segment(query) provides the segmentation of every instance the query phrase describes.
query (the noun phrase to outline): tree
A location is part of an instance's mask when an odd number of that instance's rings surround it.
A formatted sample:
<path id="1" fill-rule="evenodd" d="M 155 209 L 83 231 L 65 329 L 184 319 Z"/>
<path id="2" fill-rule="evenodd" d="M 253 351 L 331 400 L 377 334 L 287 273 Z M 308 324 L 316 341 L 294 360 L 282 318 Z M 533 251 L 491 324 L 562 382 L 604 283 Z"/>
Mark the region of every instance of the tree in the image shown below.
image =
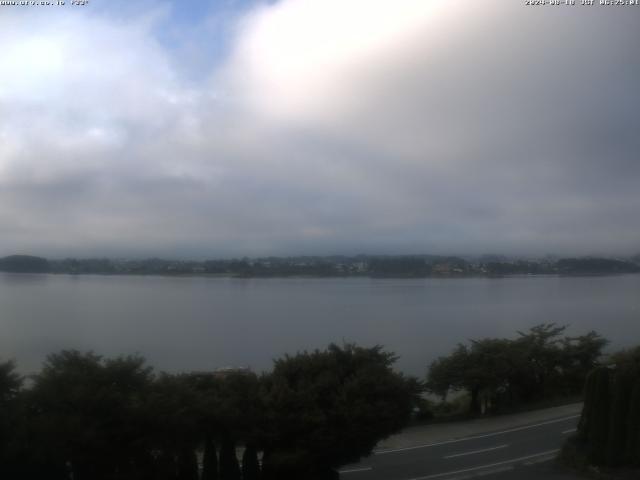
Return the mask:
<path id="1" fill-rule="evenodd" d="M 609 342 L 593 330 L 584 335 L 576 337 L 567 337 L 563 338 L 561 343 L 562 351 L 562 356 L 560 366 L 562 369 L 562 383 L 567 390 L 571 393 L 581 389 L 588 373 L 599 365 L 599 360 L 602 356 L 602 351 Z"/>
<path id="2" fill-rule="evenodd" d="M 626 372 L 627 374 L 637 378 L 640 377 L 640 346 L 633 348 L 619 351 L 611 355 L 610 362 L 611 366 L 617 370 Z"/>
<path id="3" fill-rule="evenodd" d="M 631 396 L 634 386 L 634 377 L 623 371 L 618 371 L 613 377 L 612 388 L 613 392 L 611 404 L 611 409 L 609 417 L 609 428 L 607 436 L 606 463 L 611 466 L 619 466 L 625 461 L 625 445 L 627 441 L 627 425 Z"/>
<path id="4" fill-rule="evenodd" d="M 239 370 L 225 373 L 217 379 L 218 387 L 217 391 L 215 420 L 221 439 L 231 443 L 241 442 L 254 444 L 258 443 L 263 434 L 264 400 L 262 396 L 260 380 L 254 372 Z"/>
<path id="5" fill-rule="evenodd" d="M 447 357 L 441 357 L 430 365 L 426 387 L 432 392 L 446 398 L 446 394 L 450 391 L 467 390 L 470 395 L 470 403 L 469 410 L 471 414 L 481 414 L 483 409 L 482 401 L 484 397 L 485 408 L 490 404 L 496 402 L 499 395 L 510 388 L 509 380 L 512 374 L 510 342 L 507 340 L 486 338 L 481 340 L 472 340 L 470 348 L 461 344 Z"/>
<path id="6" fill-rule="evenodd" d="M 640 466 L 640 381 L 636 381 L 631 396 L 629 404 L 629 414 L 627 420 L 626 444 L 625 453 L 625 462 L 630 465 Z"/>
<path id="7" fill-rule="evenodd" d="M 44 478 L 51 480 L 196 480 L 198 476 L 196 450 L 204 445 L 202 480 L 253 480 L 260 478 L 324 480 L 338 477 L 334 469 L 369 453 L 380 439 L 400 429 L 408 420 L 421 390 L 420 383 L 392 371 L 395 356 L 377 347 L 368 349 L 349 345 L 341 347 L 333 345 L 326 350 L 300 354 L 277 360 L 272 374 L 260 376 L 245 371 L 155 375 L 141 357 L 104 358 L 91 352 L 65 351 L 48 356 L 39 374 L 34 376 L 32 388 L 20 390 L 21 378 L 16 374 L 12 362 L 0 365 L 0 475 L 13 480 Z M 242 473 L 236 456 L 236 445 L 244 445 Z M 264 469 L 259 467 L 258 450 L 263 452 Z M 215 441 L 221 446 L 219 462 L 216 456 Z"/>
<path id="8" fill-rule="evenodd" d="M 593 367 L 597 365 L 603 348 L 607 342 L 594 331 L 579 337 L 560 337 L 567 327 L 550 324 L 539 324 L 526 332 L 519 332 L 519 337 L 514 340 L 501 338 L 488 338 L 470 341 L 470 345 L 459 344 L 450 355 L 439 358 L 430 365 L 426 384 L 429 391 L 445 399 L 449 391 L 467 391 L 470 397 L 470 414 L 479 414 L 489 410 L 497 410 L 506 405 L 512 406 L 520 402 L 528 402 L 541 398 L 575 394 L 581 391 L 586 376 Z"/>
<path id="9" fill-rule="evenodd" d="M 189 446 L 184 446 L 181 450 L 178 456 L 177 466 L 178 468 L 178 480 L 198 480 L 198 470 L 197 459 L 195 451 L 193 448 L 189 448 Z"/>
<path id="10" fill-rule="evenodd" d="M 348 343 L 342 347 L 332 344 L 327 350 L 301 353 L 276 360 L 272 374 L 263 379 L 270 434 L 264 440 L 264 453 L 263 461 L 265 478 L 291 479 L 334 478 L 334 469 L 344 464 L 356 461 L 370 453 L 379 440 L 401 429 L 408 421 L 420 390 L 419 383 L 393 371 L 391 367 L 396 358 L 392 353 L 383 351 L 382 347 L 362 348 Z"/>
<path id="11" fill-rule="evenodd" d="M 17 365 L 12 361 L 0 362 L 0 478 L 10 478 L 17 467 L 15 457 L 20 453 L 15 450 L 20 448 L 17 441 L 23 427 L 21 423 L 20 404 L 16 401 L 20 393 L 23 381 L 23 379 L 15 370 Z"/>
<path id="12" fill-rule="evenodd" d="M 527 332 L 518 332 L 520 338 L 516 340 L 525 357 L 528 364 L 528 371 L 521 377 L 522 381 L 520 386 L 526 398 L 530 399 L 549 396 L 562 382 L 557 382 L 561 373 L 558 366 L 562 364 L 563 356 L 561 334 L 565 332 L 567 326 L 558 326 L 554 323 L 543 323 L 533 327 Z"/>
<path id="13" fill-rule="evenodd" d="M 580 419 L 577 428 L 577 435 L 580 441 L 586 444 L 590 429 L 592 428 L 593 420 L 592 420 L 595 410 L 594 406 L 596 379 L 596 375 L 591 371 L 586 378 L 584 389 L 584 401 Z"/>
<path id="14" fill-rule="evenodd" d="M 588 375 L 585 387 L 585 400 L 582 414 L 578 428 L 577 442 L 590 463 L 604 466 L 640 465 L 640 347 L 632 350 L 624 351 L 612 355 L 612 363 L 607 367 L 598 367 Z"/>
<path id="15" fill-rule="evenodd" d="M 236 454 L 235 442 L 229 438 L 222 441 L 220 456 L 220 480 L 240 480 L 241 476 L 240 468 Z"/>
<path id="16" fill-rule="evenodd" d="M 520 351 L 514 342 L 504 339 L 484 339 L 477 341 L 473 341 L 469 357 L 469 364 L 463 376 L 465 382 L 471 393 L 471 413 L 480 413 L 493 409 L 497 409 L 504 400 L 513 405 L 514 395 L 514 385 L 525 363 Z"/>
<path id="17" fill-rule="evenodd" d="M 455 350 L 448 356 L 442 356 L 432 362 L 428 370 L 428 376 L 426 386 L 430 392 L 441 397 L 444 402 L 451 391 L 457 391 L 466 387 L 465 379 L 463 375 L 470 363 L 469 352 L 465 345 L 459 344 Z"/>
<path id="18" fill-rule="evenodd" d="M 611 356 L 611 362 L 613 367 L 630 382 L 632 382 L 627 409 L 627 415 L 624 421 L 626 427 L 626 431 L 620 435 L 624 435 L 624 462 L 629 465 L 640 466 L 640 346 L 631 349 L 619 351 Z"/>
<path id="19" fill-rule="evenodd" d="M 190 375 L 180 374 L 176 375 L 161 373 L 152 384 L 145 403 L 144 420 L 147 427 L 148 448 L 157 452 L 161 470 L 175 472 L 175 476 L 179 479 L 184 475 L 191 475 L 193 460 L 193 454 L 204 438 L 204 426 L 199 415 L 199 394 L 194 390 Z"/>
<path id="20" fill-rule="evenodd" d="M 608 434 L 609 432 L 608 425 L 610 410 L 610 372 L 608 368 L 604 367 L 599 367 L 591 372 L 587 379 L 587 385 L 582 417 L 578 427 L 579 433 L 579 437 L 588 445 L 587 454 L 590 461 L 599 465 L 605 463 L 606 455 Z"/>
<path id="21" fill-rule="evenodd" d="M 82 353 L 75 351 L 63 351 L 48 357 L 41 372 L 34 377 L 34 383 L 28 398 L 32 414 L 30 419 L 35 440 L 32 446 L 35 455 L 45 460 L 52 470 L 65 470 L 69 464 L 76 480 L 110 478 L 116 472 L 133 474 L 145 464 L 147 450 L 141 442 L 146 433 L 141 417 L 144 398 L 151 379 L 151 371 L 141 357 L 125 357 L 106 361 L 92 353 Z"/>
<path id="22" fill-rule="evenodd" d="M 15 397 L 19 392 L 23 382 L 23 377 L 16 372 L 16 367 L 15 362 L 11 361 L 0 362 L 0 405 L 3 405 Z"/>
<path id="23" fill-rule="evenodd" d="M 215 444 L 214 443 L 210 435 L 207 435 L 205 439 L 204 447 L 202 476 L 201 480 L 218 480 L 218 464 Z"/>
<path id="24" fill-rule="evenodd" d="M 256 447 L 250 444 L 245 447 L 243 455 L 242 466 L 242 480 L 260 480 L 260 470 L 257 453 Z"/>
<path id="25" fill-rule="evenodd" d="M 48 261 L 44 258 L 25 255 L 13 255 L 4 258 L 0 258 L 0 271 L 3 271 L 17 273 L 45 273 L 50 271 L 50 266 Z"/>

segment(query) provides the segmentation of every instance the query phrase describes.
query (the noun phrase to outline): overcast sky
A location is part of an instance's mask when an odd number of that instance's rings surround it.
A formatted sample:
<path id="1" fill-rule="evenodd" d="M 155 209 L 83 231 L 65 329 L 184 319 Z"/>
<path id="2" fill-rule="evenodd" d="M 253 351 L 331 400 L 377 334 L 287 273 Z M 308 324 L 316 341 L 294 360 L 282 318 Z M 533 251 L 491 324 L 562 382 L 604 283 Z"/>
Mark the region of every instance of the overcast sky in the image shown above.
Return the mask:
<path id="1" fill-rule="evenodd" d="M 627 254 L 640 252 L 640 7 L 526 7 L 523 1 L 380 0 L 154 1 L 91 0 L 88 6 L 76 7 L 68 0 L 66 7 L 0 6 L 0 256 L 17 252 L 53 256 L 116 256 L 215 257 L 276 254 L 395 253 Z"/>

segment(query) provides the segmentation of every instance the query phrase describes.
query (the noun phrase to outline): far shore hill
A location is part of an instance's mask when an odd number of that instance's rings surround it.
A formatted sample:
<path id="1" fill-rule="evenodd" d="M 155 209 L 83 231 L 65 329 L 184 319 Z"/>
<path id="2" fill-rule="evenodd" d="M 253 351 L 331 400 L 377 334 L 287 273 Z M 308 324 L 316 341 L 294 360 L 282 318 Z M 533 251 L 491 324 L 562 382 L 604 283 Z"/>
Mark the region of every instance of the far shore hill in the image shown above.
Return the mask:
<path id="1" fill-rule="evenodd" d="M 141 259 L 76 258 L 50 259 L 29 255 L 10 255 L 0 259 L 0 272 L 23 273 L 149 275 L 196 275 L 242 277 L 341 277 L 348 276 L 404 278 L 443 277 L 467 277 L 478 276 L 493 277 L 517 275 L 569 275 L 578 276 L 640 273 L 640 255 L 619 258 L 591 257 L 525 259 L 494 255 L 487 255 L 474 257 L 423 255 L 378 255 L 269 257 L 207 260 L 170 260 L 157 258 Z"/>

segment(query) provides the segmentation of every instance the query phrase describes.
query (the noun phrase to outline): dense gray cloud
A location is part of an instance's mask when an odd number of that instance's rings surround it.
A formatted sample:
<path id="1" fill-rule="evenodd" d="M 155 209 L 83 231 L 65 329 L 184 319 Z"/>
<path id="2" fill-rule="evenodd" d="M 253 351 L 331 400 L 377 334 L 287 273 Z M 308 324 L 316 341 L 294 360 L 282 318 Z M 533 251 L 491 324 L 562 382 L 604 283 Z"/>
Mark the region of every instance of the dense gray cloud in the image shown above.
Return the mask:
<path id="1" fill-rule="evenodd" d="M 636 49 L 640 36 L 640 7 L 525 7 L 518 2 L 493 0 L 481 2 L 358 0 L 284 0 L 252 9 L 227 29 L 235 32 L 230 49 L 204 79 L 184 78 L 184 59 L 157 39 L 157 24 L 168 15 L 161 6 L 124 21 L 85 9 L 48 16 L 23 11 L 0 16 L 0 227 L 0 254 L 25 251 L 50 255 L 134 255 L 205 256 L 250 254 L 390 252 L 627 253 L 640 251 L 640 176 L 638 123 L 640 66 Z"/>

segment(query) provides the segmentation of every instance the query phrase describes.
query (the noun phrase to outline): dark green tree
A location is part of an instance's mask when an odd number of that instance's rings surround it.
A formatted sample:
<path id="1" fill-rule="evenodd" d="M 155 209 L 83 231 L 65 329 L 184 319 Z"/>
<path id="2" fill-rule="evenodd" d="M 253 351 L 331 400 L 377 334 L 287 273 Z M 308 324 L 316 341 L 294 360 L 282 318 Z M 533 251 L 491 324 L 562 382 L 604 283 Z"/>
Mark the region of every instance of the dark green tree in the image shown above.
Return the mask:
<path id="1" fill-rule="evenodd" d="M 631 397 L 634 386 L 634 378 L 626 372 L 620 371 L 613 376 L 612 386 L 613 394 L 609 423 L 609 429 L 607 437 L 606 464 L 612 466 L 618 466 L 624 463 L 625 459 L 625 450 L 627 439 L 627 426 Z"/>
<path id="2" fill-rule="evenodd" d="M 220 480 L 240 480 L 241 476 L 240 468 L 236 454 L 236 449 L 235 442 L 228 438 L 223 440 L 220 453 Z"/>
<path id="3" fill-rule="evenodd" d="M 263 474 L 265 478 L 292 479 L 331 478 L 335 476 L 334 468 L 353 462 L 370 453 L 379 440 L 401 429 L 408 421 L 420 390 L 418 382 L 395 372 L 391 368 L 396 358 L 392 353 L 386 352 L 380 347 L 363 348 L 348 344 L 343 346 L 331 345 L 327 350 L 301 353 L 276 360 L 272 374 L 264 378 L 266 409 L 270 423 L 269 434 L 264 440 Z"/>
<path id="4" fill-rule="evenodd" d="M 178 475 L 177 474 L 178 480 L 199 480 L 197 459 L 195 451 L 191 448 L 185 446 L 180 452 L 177 459 Z"/>
<path id="5" fill-rule="evenodd" d="M 432 362 L 428 370 L 428 376 L 426 386 L 430 392 L 439 396 L 445 401 L 448 394 L 466 388 L 466 384 L 464 375 L 470 363 L 470 353 L 465 345 L 459 344 L 455 350 L 448 356 L 442 356 Z"/>
<path id="6" fill-rule="evenodd" d="M 112 478 L 116 471 L 120 475 L 133 474 L 147 462 L 147 450 L 141 440 L 145 438 L 145 425 L 140 421 L 144 397 L 151 380 L 151 371 L 140 357 L 126 357 L 106 361 L 92 353 L 82 353 L 75 351 L 64 351 L 48 357 L 41 372 L 36 376 L 29 397 L 34 443 L 32 447 L 34 454 L 50 462 L 50 469 L 64 469 L 69 465 L 76 480 Z"/>
<path id="7" fill-rule="evenodd" d="M 0 478 L 11 478 L 20 467 L 16 458 L 22 453 L 20 442 L 24 433 L 24 426 L 21 413 L 22 408 L 18 397 L 24 380 L 16 371 L 16 367 L 13 361 L 0 362 Z"/>
<path id="8" fill-rule="evenodd" d="M 640 381 L 636 380 L 630 400 L 629 409 L 629 414 L 627 420 L 626 444 L 625 451 L 625 462 L 630 465 L 636 466 L 640 466 Z"/>
<path id="9" fill-rule="evenodd" d="M 588 375 L 585 387 L 585 402 L 578 428 L 578 433 L 575 444 L 593 465 L 614 467 L 640 464 L 640 348 L 619 352 L 611 356 L 613 362 L 607 367 L 598 367 Z"/>
<path id="10" fill-rule="evenodd" d="M 175 375 L 163 373 L 152 384 L 145 405 L 144 417 L 146 422 L 149 447 L 158 454 L 157 459 L 161 464 L 160 470 L 176 472 L 175 476 L 180 477 L 185 471 L 190 473 L 192 454 L 201 443 L 204 436 L 204 427 L 201 422 L 198 409 L 199 395 L 193 388 L 190 376 L 185 374 Z"/>
<path id="11" fill-rule="evenodd" d="M 505 339 L 486 338 L 481 340 L 472 340 L 470 347 L 460 344 L 448 357 L 441 357 L 431 365 L 428 372 L 427 387 L 431 392 L 441 395 L 449 391 L 467 391 L 470 397 L 469 412 L 476 415 L 488 410 L 497 410 L 504 404 L 513 405 L 515 401 L 524 396 L 521 392 L 529 366 L 526 357 L 526 351 L 520 343 Z"/>
<path id="12" fill-rule="evenodd" d="M 218 480 L 218 462 L 215 443 L 212 441 L 211 435 L 207 435 L 205 439 L 203 457 L 203 463 L 202 476 L 201 480 Z"/>
<path id="13" fill-rule="evenodd" d="M 519 387 L 526 400 L 530 400 L 550 396 L 562 386 L 560 365 L 562 365 L 564 357 L 561 334 L 565 332 L 567 326 L 558 326 L 554 323 L 545 323 L 532 327 L 528 332 L 517 332 L 521 336 L 516 341 L 518 349 L 522 351 L 527 363 L 528 368 L 521 372 Z"/>
<path id="14" fill-rule="evenodd" d="M 593 383 L 590 392 L 592 396 L 588 401 L 590 402 L 589 411 L 587 422 L 583 427 L 589 447 L 588 454 L 590 461 L 597 465 L 601 465 L 605 463 L 609 428 L 608 424 L 610 412 L 610 372 L 608 368 L 604 367 L 599 367 L 591 373 Z"/>
<path id="15" fill-rule="evenodd" d="M 16 366 L 14 361 L 6 361 L 4 362 L 0 362 L 0 404 L 4 405 L 8 402 L 16 397 L 20 390 L 24 379 L 16 372 Z"/>
<path id="16" fill-rule="evenodd" d="M 629 465 L 640 466 L 640 346 L 615 353 L 611 357 L 611 361 L 618 374 L 624 376 L 630 382 L 632 382 L 627 411 L 627 415 L 625 419 L 626 427 L 624 447 L 624 462 Z"/>
<path id="17" fill-rule="evenodd" d="M 561 343 L 562 351 L 562 355 L 559 365 L 562 370 L 562 374 L 561 383 L 567 391 L 567 393 L 573 393 L 579 391 L 583 387 L 586 377 L 590 371 L 599 365 L 599 361 L 602 356 L 602 351 L 609 342 L 593 330 L 584 335 L 576 337 L 567 337 L 563 338 Z"/>
<path id="18" fill-rule="evenodd" d="M 243 454 L 242 467 L 242 480 L 260 480 L 260 470 L 256 447 L 250 444 L 246 446 Z"/>
<path id="19" fill-rule="evenodd" d="M 518 339 L 488 338 L 470 341 L 470 345 L 459 344 L 450 355 L 439 358 L 430 365 L 426 383 L 428 390 L 444 399 L 449 391 L 466 391 L 470 398 L 470 413 L 475 415 L 488 411 L 493 411 L 538 399 L 579 394 L 589 371 L 597 364 L 606 341 L 594 331 L 579 337 L 560 337 L 566 328 L 551 323 L 534 326 L 527 332 L 520 332 Z"/>
<path id="20" fill-rule="evenodd" d="M 256 444 L 262 435 L 264 411 L 264 405 L 259 378 L 252 372 L 240 370 L 222 374 L 218 380 L 218 385 L 216 415 L 216 424 L 222 440 L 244 443 Z"/>
<path id="21" fill-rule="evenodd" d="M 503 402 L 513 403 L 513 384 L 524 364 L 522 356 L 518 356 L 518 350 L 512 341 L 504 339 L 485 339 L 477 341 L 472 341 L 467 367 L 463 376 L 465 383 L 471 394 L 470 413 L 479 413 L 498 409 Z"/>
<path id="22" fill-rule="evenodd" d="M 594 400 L 596 395 L 595 386 L 596 388 L 596 379 L 597 377 L 593 371 L 587 375 L 584 388 L 584 399 L 582 411 L 577 430 L 577 435 L 581 442 L 586 444 L 589 434 L 590 429 L 592 428 L 595 409 L 595 404 Z"/>

